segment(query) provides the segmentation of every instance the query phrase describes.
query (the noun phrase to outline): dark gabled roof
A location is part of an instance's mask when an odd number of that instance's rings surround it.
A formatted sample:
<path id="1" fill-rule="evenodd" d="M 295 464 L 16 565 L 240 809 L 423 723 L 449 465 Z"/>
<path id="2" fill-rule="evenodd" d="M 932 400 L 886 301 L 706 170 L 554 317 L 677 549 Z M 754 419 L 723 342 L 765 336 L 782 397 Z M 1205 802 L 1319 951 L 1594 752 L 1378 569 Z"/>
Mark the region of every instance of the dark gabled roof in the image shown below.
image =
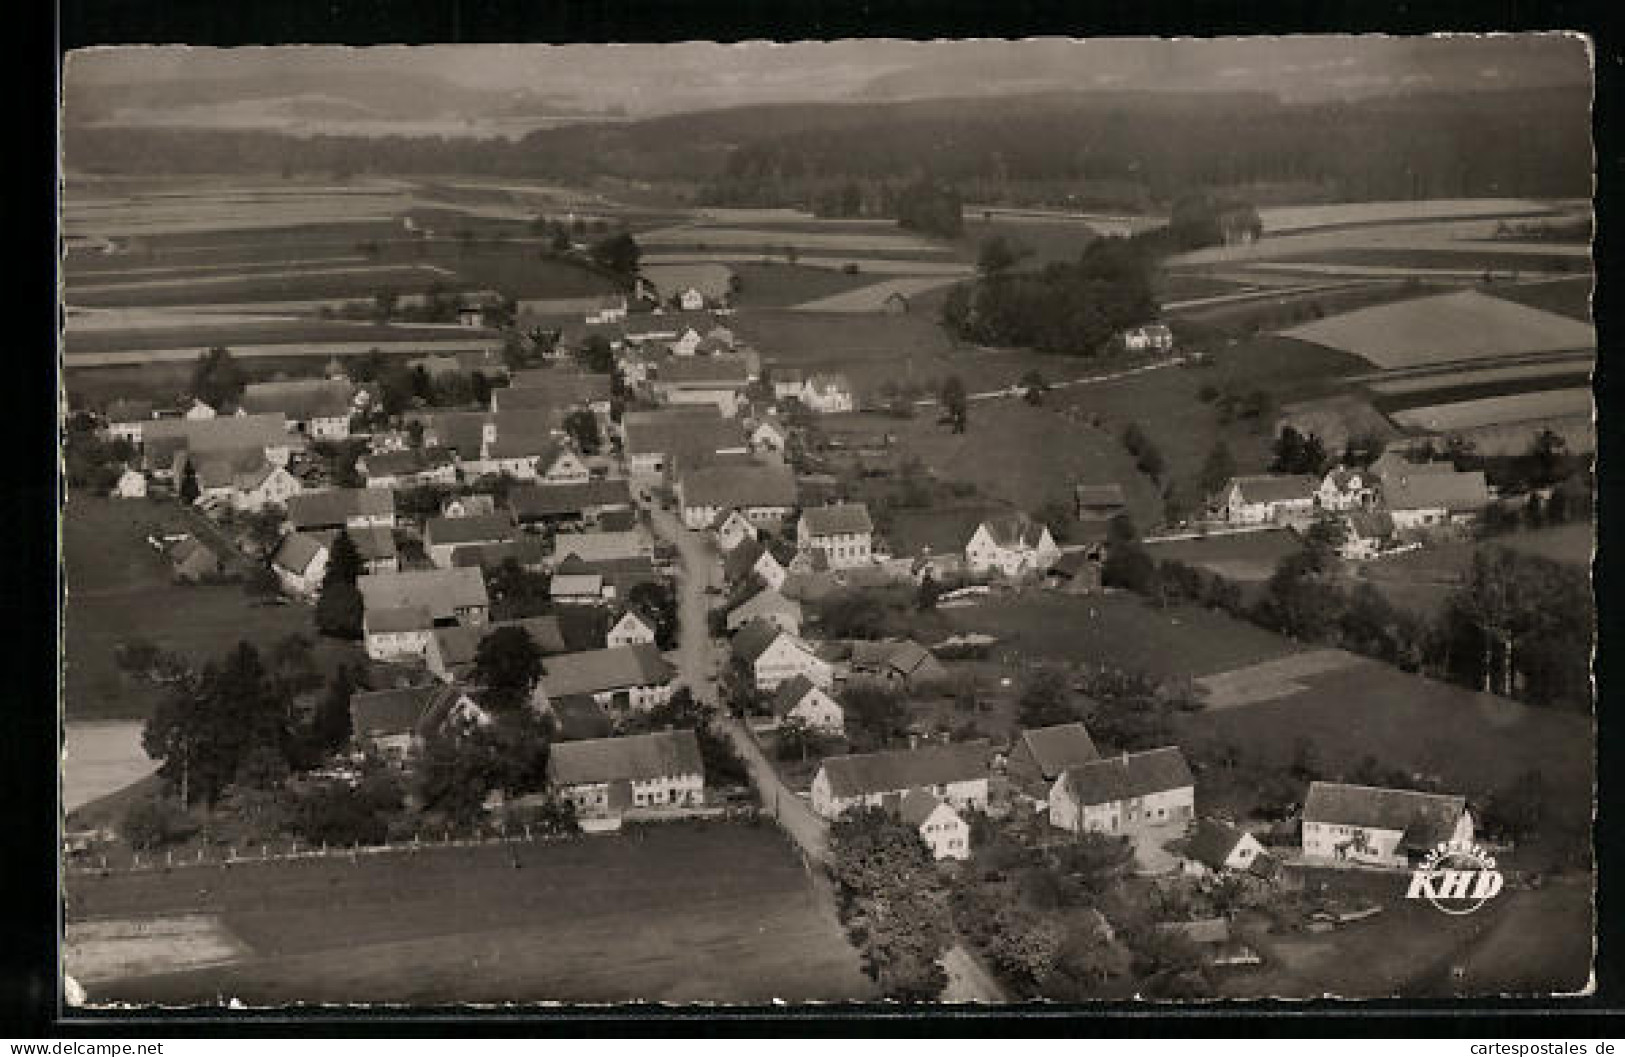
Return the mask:
<path id="1" fill-rule="evenodd" d="M 302 575 L 326 547 L 324 542 L 313 536 L 298 532 L 291 532 L 284 537 L 273 558 L 273 564 L 280 568 L 297 575 Z"/>
<path id="2" fill-rule="evenodd" d="M 410 604 L 398 606 L 370 606 L 364 611 L 363 630 L 368 633 L 390 633 L 424 631 L 433 627 L 437 614 L 428 605 Z"/>
<path id="3" fill-rule="evenodd" d="M 301 449 L 308 445 L 303 435 L 289 433 L 287 417 L 280 413 L 251 415 L 224 415 L 211 419 L 171 419 L 155 420 L 143 426 L 143 444 L 187 448 L 195 453 L 228 449 L 282 447 Z"/>
<path id="4" fill-rule="evenodd" d="M 519 520 L 530 520 L 579 513 L 589 507 L 629 506 L 632 502 L 629 487 L 624 479 L 596 480 L 578 484 L 527 484 L 514 487 L 509 491 L 508 506 Z"/>
<path id="5" fill-rule="evenodd" d="M 1308 501 L 1318 489 L 1321 480 L 1309 475 L 1253 475 L 1234 477 L 1231 482 L 1231 487 L 1240 487 L 1242 501 L 1248 503 L 1275 503 L 1298 500 Z"/>
<path id="6" fill-rule="evenodd" d="M 701 388 L 739 388 L 749 383 L 749 365 L 745 357 L 732 354 L 706 356 L 677 357 L 659 364 L 655 384 L 665 386 L 672 385 Z"/>
<path id="7" fill-rule="evenodd" d="M 288 523 L 297 529 L 310 527 L 315 528 L 344 524 L 350 517 L 375 517 L 395 514 L 394 494 L 392 490 L 380 488 L 353 488 L 306 492 L 289 498 L 287 505 Z"/>
<path id="8" fill-rule="evenodd" d="M 663 685 L 671 680 L 675 670 L 652 644 L 637 644 L 628 646 L 561 654 L 548 659 L 542 682 L 549 696 L 589 695 L 628 689 L 634 687 Z"/>
<path id="9" fill-rule="evenodd" d="M 1324 782 L 1311 782 L 1305 801 L 1303 814 L 1304 822 L 1398 831 L 1406 836 L 1408 847 L 1428 848 L 1450 837 L 1466 808 L 1465 796 L 1433 794 L 1416 791 Z"/>
<path id="10" fill-rule="evenodd" d="M 1074 490 L 1076 503 L 1080 511 L 1084 511 L 1105 516 L 1119 512 L 1126 506 L 1126 497 L 1121 484 L 1112 483 L 1101 485 L 1077 485 Z"/>
<path id="11" fill-rule="evenodd" d="M 426 522 L 423 541 L 429 546 L 471 544 L 513 541 L 517 532 L 509 514 L 503 513 L 455 518 L 433 517 Z"/>
<path id="12" fill-rule="evenodd" d="M 631 454 L 654 454 L 688 456 L 713 454 L 717 451 L 743 448 L 744 441 L 738 421 L 724 418 L 714 405 L 702 408 L 675 408 L 657 411 L 629 411 L 624 414 L 622 423 L 626 453 Z"/>
<path id="13" fill-rule="evenodd" d="M 1059 780 L 1080 805 L 1092 806 L 1145 796 L 1194 785 L 1194 779 L 1181 751 L 1176 747 L 1166 747 L 1144 752 L 1109 757 L 1068 768 Z"/>
<path id="14" fill-rule="evenodd" d="M 684 472 L 681 481 L 681 494 L 684 505 L 690 507 L 733 507 L 737 508 L 792 507 L 796 502 L 796 481 L 790 470 L 784 465 L 747 465 L 706 466 Z"/>
<path id="15" fill-rule="evenodd" d="M 364 465 L 366 474 L 370 477 L 393 476 L 429 471 L 453 463 L 451 450 L 435 447 L 366 454 L 359 461 Z"/>
<path id="16" fill-rule="evenodd" d="M 843 799 L 862 795 L 906 790 L 987 778 L 991 748 L 986 739 L 949 745 L 938 745 L 909 750 L 829 757 L 823 761 L 822 769 L 826 775 L 832 795 Z"/>
<path id="17" fill-rule="evenodd" d="M 1045 780 L 1053 780 L 1070 767 L 1082 765 L 1100 759 L 1100 754 L 1083 723 L 1070 723 L 1021 731 L 1019 741 L 1027 746 Z"/>
<path id="18" fill-rule="evenodd" d="M 809 693 L 820 689 L 803 674 L 799 674 L 780 684 L 770 701 L 770 707 L 774 714 L 783 717 L 794 709 Z"/>
<path id="19" fill-rule="evenodd" d="M 349 381 L 320 379 L 254 383 L 246 385 L 239 401 L 240 406 L 249 413 L 283 412 L 290 420 L 302 421 L 314 418 L 345 417 L 350 413 L 354 387 Z"/>
<path id="20" fill-rule="evenodd" d="M 529 535 L 520 535 L 511 541 L 477 544 L 467 544 L 455 546 L 450 554 L 453 567 L 474 567 L 483 568 L 499 566 L 511 559 L 528 568 L 536 568 L 545 564 L 548 556 L 545 542 L 541 538 Z"/>
<path id="21" fill-rule="evenodd" d="M 841 534 L 864 534 L 873 532 L 873 525 L 866 506 L 861 503 L 838 503 L 806 508 L 802 514 L 802 520 L 810 534 L 818 536 Z"/>
<path id="22" fill-rule="evenodd" d="M 892 510 L 887 529 L 884 534 L 894 556 L 905 557 L 960 555 L 980 524 L 996 512 L 996 508 L 984 506 Z"/>
<path id="23" fill-rule="evenodd" d="M 1484 471 L 1466 472 L 1426 472 L 1418 474 L 1391 472 L 1380 477 L 1383 503 L 1391 510 L 1404 510 L 1440 508 L 1449 511 L 1479 511 L 1492 502 Z"/>
<path id="24" fill-rule="evenodd" d="M 481 626 L 456 626 L 435 629 L 432 634 L 441 658 L 448 667 L 470 664 L 474 661 L 480 641 L 497 630 L 508 627 L 519 627 L 525 630 L 543 654 L 549 656 L 567 652 L 558 618 L 550 615 L 519 620 L 494 622 Z"/>
<path id="25" fill-rule="evenodd" d="M 946 806 L 944 801 L 938 799 L 935 795 L 917 789 L 908 791 L 899 801 L 896 810 L 897 818 L 904 823 L 917 829 L 926 823 L 931 816 L 941 807 Z"/>
<path id="26" fill-rule="evenodd" d="M 746 578 L 766 549 L 756 537 L 748 537 L 725 556 L 723 562 L 725 579 L 731 583 Z"/>
<path id="27" fill-rule="evenodd" d="M 601 577 L 603 584 L 614 588 L 618 597 L 624 599 L 631 590 L 639 584 L 659 582 L 662 578 L 654 566 L 652 559 L 647 556 L 631 557 L 580 562 L 581 572 L 595 574 Z"/>
<path id="28" fill-rule="evenodd" d="M 185 567 L 218 567 L 221 562 L 219 555 L 206 544 L 191 536 L 179 541 L 170 549 L 169 558 L 174 565 Z"/>
<path id="29" fill-rule="evenodd" d="M 681 730 L 629 736 L 565 742 L 554 746 L 551 751 L 550 772 L 554 785 L 563 786 L 646 780 L 703 774 L 703 762 L 694 731 Z"/>
<path id="30" fill-rule="evenodd" d="M 393 529 L 377 526 L 346 528 L 345 531 L 356 548 L 358 556 L 365 562 L 398 556 Z M 330 547 L 339 530 L 324 530 L 308 533 L 325 546 Z"/>
<path id="31" fill-rule="evenodd" d="M 1247 836 L 1246 832 L 1228 823 L 1215 819 L 1205 818 L 1197 821 L 1187 841 L 1185 852 L 1186 857 L 1202 863 L 1211 869 L 1218 870 L 1222 868 L 1239 843 Z"/>
<path id="32" fill-rule="evenodd" d="M 352 694 L 349 703 L 353 730 L 357 736 L 383 736 L 407 733 L 424 734 L 426 720 L 444 717 L 445 710 L 463 695 L 463 691 L 454 686 L 435 684 L 419 687 L 357 692 Z"/>
<path id="33" fill-rule="evenodd" d="M 556 722 L 556 741 L 577 741 L 608 738 L 614 728 L 609 716 L 590 696 L 577 695 L 551 700 L 548 705 Z"/>
<path id="34" fill-rule="evenodd" d="M 763 620 L 757 619 L 748 623 L 737 632 L 732 641 L 732 654 L 747 664 L 752 664 L 784 633 L 776 626 Z"/>

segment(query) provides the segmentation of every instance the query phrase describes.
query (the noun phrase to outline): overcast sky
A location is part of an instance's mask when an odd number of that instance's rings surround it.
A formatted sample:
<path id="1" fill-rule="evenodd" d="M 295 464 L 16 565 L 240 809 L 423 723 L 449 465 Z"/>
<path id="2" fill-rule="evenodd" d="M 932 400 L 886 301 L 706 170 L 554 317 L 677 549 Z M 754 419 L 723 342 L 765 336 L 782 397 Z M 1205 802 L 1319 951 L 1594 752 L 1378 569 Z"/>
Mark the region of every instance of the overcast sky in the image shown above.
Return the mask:
<path id="1" fill-rule="evenodd" d="M 484 90 L 525 90 L 594 109 L 622 107 L 635 116 L 760 102 L 811 101 L 1000 93 L 1032 89 L 1147 88 L 1262 89 L 1296 99 L 1431 87 L 1537 86 L 1587 83 L 1590 65 L 1585 43 L 1575 36 L 1441 37 L 1437 38 L 1322 37 L 1167 40 L 1145 39 L 915 42 L 888 40 L 793 43 L 634 45 L 483 45 L 373 48 L 303 47 L 233 49 L 157 48 L 99 49 L 72 55 L 66 73 L 68 88 L 226 78 L 275 79 L 292 92 L 322 92 L 330 83 L 351 82 L 369 72 L 416 75 Z"/>

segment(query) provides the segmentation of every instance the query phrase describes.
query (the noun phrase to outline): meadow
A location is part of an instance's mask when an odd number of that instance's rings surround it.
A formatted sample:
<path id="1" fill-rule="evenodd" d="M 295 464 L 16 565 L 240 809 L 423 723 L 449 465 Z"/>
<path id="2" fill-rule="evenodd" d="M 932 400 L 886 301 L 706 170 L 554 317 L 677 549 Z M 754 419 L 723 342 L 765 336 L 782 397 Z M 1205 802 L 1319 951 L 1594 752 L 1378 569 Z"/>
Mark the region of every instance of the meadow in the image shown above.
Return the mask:
<path id="1" fill-rule="evenodd" d="M 1593 405 L 1593 394 L 1589 387 L 1531 391 L 1415 407 L 1392 412 L 1390 417 L 1404 426 L 1435 432 L 1452 432 L 1493 425 L 1502 425 L 1589 413 Z"/>
<path id="2" fill-rule="evenodd" d="M 1239 583 L 1257 583 L 1269 579 L 1281 559 L 1301 551 L 1302 547 L 1296 535 L 1284 530 L 1201 536 L 1195 538 L 1146 543 L 1146 550 L 1155 559 L 1177 561 L 1202 568 Z"/>
<path id="3" fill-rule="evenodd" d="M 1376 224 L 1388 224 L 1466 218 L 1535 216 L 1555 212 L 1553 204 L 1525 199 L 1431 199 L 1415 201 L 1368 202 L 1266 207 L 1259 210 L 1266 234 L 1274 232 L 1302 231 Z"/>
<path id="4" fill-rule="evenodd" d="M 1580 356 L 1544 358 L 1538 362 L 1508 366 L 1438 370 L 1392 377 L 1380 375 L 1366 386 L 1371 393 L 1392 397 L 1513 383 L 1525 388 L 1529 382 L 1575 378 L 1584 379 L 1595 366 L 1595 357 L 1587 353 Z"/>
<path id="5" fill-rule="evenodd" d="M 874 995 L 850 945 L 799 858 L 773 826 L 682 824 L 564 842 L 444 849 L 217 869 L 192 868 L 160 873 L 73 876 L 68 883 L 68 920 L 148 918 L 182 913 L 215 915 L 248 954 L 223 966 L 117 979 L 92 988 L 92 1000 L 180 1004 L 237 998 L 252 1006 L 291 1003 L 521 1003 L 692 1002 L 751 1003 L 860 1000 Z"/>

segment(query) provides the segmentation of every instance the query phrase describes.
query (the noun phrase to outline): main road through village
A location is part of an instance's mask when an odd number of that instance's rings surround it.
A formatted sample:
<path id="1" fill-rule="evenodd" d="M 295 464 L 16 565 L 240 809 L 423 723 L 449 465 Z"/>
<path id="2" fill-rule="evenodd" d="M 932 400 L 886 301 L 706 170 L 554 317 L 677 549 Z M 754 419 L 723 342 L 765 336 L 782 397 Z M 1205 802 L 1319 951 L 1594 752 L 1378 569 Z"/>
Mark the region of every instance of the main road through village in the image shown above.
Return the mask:
<path id="1" fill-rule="evenodd" d="M 675 513 L 653 503 L 647 505 L 655 534 L 676 547 L 680 558 L 679 593 L 679 643 L 674 660 L 680 683 L 687 686 L 699 701 L 717 706 L 718 720 L 745 762 L 764 807 L 811 861 L 824 862 L 827 854 L 827 826 L 796 793 L 785 785 L 742 719 L 730 715 L 719 699 L 718 685 L 721 668 L 726 661 L 725 649 L 710 638 L 708 591 L 722 588 L 721 560 L 704 535 L 686 529 Z M 941 960 L 949 979 L 941 1001 L 971 1003 L 1001 1003 L 1009 1000 L 999 985 L 962 945 L 955 945 Z"/>

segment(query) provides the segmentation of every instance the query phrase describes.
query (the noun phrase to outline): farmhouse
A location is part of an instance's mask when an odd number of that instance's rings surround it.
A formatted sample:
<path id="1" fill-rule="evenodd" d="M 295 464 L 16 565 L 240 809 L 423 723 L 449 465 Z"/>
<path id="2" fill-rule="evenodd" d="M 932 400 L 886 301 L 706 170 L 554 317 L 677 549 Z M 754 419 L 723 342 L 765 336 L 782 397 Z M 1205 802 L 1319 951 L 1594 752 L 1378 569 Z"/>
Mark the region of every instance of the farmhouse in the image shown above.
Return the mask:
<path id="1" fill-rule="evenodd" d="M 368 656 L 381 660 L 422 655 L 431 629 L 455 624 L 484 625 L 490 603 L 480 570 L 463 568 L 360 575 L 357 582 L 365 606 L 364 629 Z"/>
<path id="2" fill-rule="evenodd" d="M 516 529 L 508 514 L 500 513 L 457 518 L 433 517 L 426 522 L 423 538 L 427 554 L 435 566 L 442 569 L 453 567 L 453 552 L 460 547 L 512 542 L 516 537 Z"/>
<path id="3" fill-rule="evenodd" d="M 512 373 L 508 387 L 491 390 L 492 411 L 537 411 L 587 409 L 606 415 L 610 412 L 612 383 L 609 375 L 555 368 L 538 370 L 520 370 Z"/>
<path id="4" fill-rule="evenodd" d="M 756 423 L 749 436 L 751 451 L 781 454 L 786 450 L 787 436 L 785 427 L 770 418 L 760 418 Z"/>
<path id="5" fill-rule="evenodd" d="M 493 515 L 497 513 L 495 496 L 482 494 L 451 495 L 442 502 L 440 513 L 444 518 L 456 518 Z"/>
<path id="6" fill-rule="evenodd" d="M 886 752 L 827 757 L 812 781 L 811 800 L 814 813 L 829 820 L 852 808 L 870 806 L 889 807 L 911 791 L 925 791 L 943 799 L 956 808 L 985 810 L 988 801 L 990 745 L 985 740 Z"/>
<path id="7" fill-rule="evenodd" d="M 112 489 L 111 494 L 114 498 L 144 498 L 147 494 L 147 477 L 138 470 L 126 467 L 120 474 Z"/>
<path id="8" fill-rule="evenodd" d="M 561 654 L 548 658 L 540 686 L 548 699 L 575 696 L 589 696 L 602 706 L 623 710 L 630 708 L 646 710 L 669 699 L 674 669 L 651 643 L 626 646 Z"/>
<path id="9" fill-rule="evenodd" d="M 658 300 L 668 304 L 674 303 L 684 311 L 694 311 L 727 304 L 732 295 L 734 271 L 724 265 L 702 263 L 696 264 L 645 265 L 641 270 L 641 278 L 648 287 L 652 287 Z"/>
<path id="10" fill-rule="evenodd" d="M 770 378 L 775 399 L 799 399 L 807 380 L 807 373 L 799 368 L 775 366 L 770 368 Z"/>
<path id="11" fill-rule="evenodd" d="M 1087 594 L 1101 590 L 1106 548 L 1104 544 L 1096 543 L 1063 553 L 1046 571 L 1045 585 L 1068 594 Z"/>
<path id="12" fill-rule="evenodd" d="M 881 641 L 853 641 L 849 664 L 849 679 L 855 684 L 877 686 L 905 693 L 916 692 L 941 684 L 947 677 L 947 671 L 933 654 L 911 639 Z"/>
<path id="13" fill-rule="evenodd" d="M 1126 352 L 1171 352 L 1174 346 L 1174 339 L 1172 331 L 1166 324 L 1152 323 L 1124 330 L 1119 335 L 1119 341 Z"/>
<path id="14" fill-rule="evenodd" d="M 1338 547 L 1339 556 L 1349 560 L 1367 560 L 1375 558 L 1392 541 L 1395 531 L 1395 522 L 1391 515 L 1383 511 L 1355 511 L 1344 516 L 1345 534 L 1344 542 Z"/>
<path id="15" fill-rule="evenodd" d="M 1221 820 L 1205 818 L 1197 821 L 1185 841 L 1183 853 L 1185 873 L 1201 876 L 1219 875 L 1232 872 L 1251 872 L 1268 877 L 1272 871 L 1273 863 L 1258 840 L 1250 833 Z"/>
<path id="16" fill-rule="evenodd" d="M 353 737 L 358 743 L 375 749 L 396 766 L 407 764 L 420 753 L 427 736 L 450 727 L 487 724 L 490 718 L 462 689 L 451 685 L 433 684 L 427 686 L 356 692 L 350 696 L 349 707 Z"/>
<path id="17" fill-rule="evenodd" d="M 549 701 L 542 709 L 544 714 L 551 715 L 554 721 L 554 742 L 590 740 L 608 738 L 612 735 L 613 721 L 606 711 L 589 697 L 572 697 Z"/>
<path id="18" fill-rule="evenodd" d="M 204 420 L 174 419 L 155 420 L 143 424 L 143 452 L 147 469 L 160 474 L 172 471 L 177 453 L 187 452 L 196 457 L 217 453 L 259 449 L 271 463 L 285 467 L 294 451 L 303 451 L 309 444 L 304 436 L 289 431 L 289 423 L 281 413 L 270 414 L 227 416 Z"/>
<path id="19" fill-rule="evenodd" d="M 965 547 L 966 565 L 973 572 L 996 573 L 1009 577 L 1017 577 L 1046 570 L 1061 554 L 1048 528 L 1019 512 L 988 518 L 979 524 Z"/>
<path id="20" fill-rule="evenodd" d="M 849 383 L 843 376 L 824 373 L 817 373 L 808 377 L 796 398 L 810 410 L 821 413 L 833 413 L 852 412 L 855 407 L 855 400 Z"/>
<path id="21" fill-rule="evenodd" d="M 920 580 L 929 575 L 939 582 L 958 576 L 966 566 L 966 546 L 984 520 L 998 515 L 998 511 L 987 506 L 893 510 L 884 542 L 876 542 L 875 549 L 890 554 L 886 565 L 898 574 Z"/>
<path id="22" fill-rule="evenodd" d="M 757 540 L 747 540 L 728 553 L 723 562 L 725 579 L 731 584 L 739 584 L 753 576 L 759 576 L 767 586 L 775 590 L 781 590 L 788 574 L 785 564 L 770 550 Z"/>
<path id="23" fill-rule="evenodd" d="M 683 470 L 675 486 L 684 525 L 692 530 L 703 530 L 724 510 L 736 510 L 758 527 L 777 527 L 795 506 L 797 500 L 795 476 L 783 465 L 750 464 L 735 466 L 707 466 Z"/>
<path id="24" fill-rule="evenodd" d="M 255 415 L 279 412 L 284 414 L 291 428 L 314 439 L 343 439 L 349 436 L 355 389 L 348 381 L 316 379 L 276 382 L 249 383 L 244 389 L 239 404 L 242 413 Z"/>
<path id="25" fill-rule="evenodd" d="M 656 641 L 656 634 L 651 622 L 636 610 L 626 609 L 613 622 L 606 636 L 606 647 L 611 648 L 641 644 L 654 645 Z"/>
<path id="26" fill-rule="evenodd" d="M 838 503 L 809 508 L 803 511 L 797 527 L 797 546 L 802 553 L 822 550 L 832 569 L 841 569 L 870 564 L 873 527 L 866 505 L 859 503 Z"/>
<path id="27" fill-rule="evenodd" d="M 1402 468 L 1390 468 L 1380 478 L 1381 503 L 1391 517 L 1396 530 L 1408 530 L 1469 522 L 1493 501 L 1483 471 L 1456 472 L 1446 464 L 1424 464 L 1430 466 L 1443 465 L 1445 470 L 1416 470 L 1417 464 L 1409 464 Z"/>
<path id="28" fill-rule="evenodd" d="M 1185 827 L 1194 815 L 1194 779 L 1181 751 L 1175 746 L 1111 757 L 1068 767 L 1052 785 L 1049 796 L 1049 819 L 1052 826 L 1076 833 L 1093 831 L 1114 834 L 1139 834 L 1169 826 Z"/>
<path id="29" fill-rule="evenodd" d="M 549 597 L 553 602 L 564 605 L 602 605 L 608 600 L 602 575 L 588 571 L 577 572 L 556 571 L 549 581 Z"/>
<path id="30" fill-rule="evenodd" d="M 970 827 L 963 817 L 947 803 L 930 793 L 916 789 L 903 794 L 894 812 L 899 820 L 915 829 L 931 850 L 934 858 L 964 860 L 970 858 Z"/>
<path id="31" fill-rule="evenodd" d="M 732 655 L 750 674 L 757 690 L 774 691 L 783 683 L 797 676 L 803 676 L 819 687 L 828 688 L 833 684 L 833 668 L 801 639 L 764 620 L 756 620 L 746 625 L 735 635 L 731 645 Z"/>
<path id="32" fill-rule="evenodd" d="M 644 556 L 610 559 L 585 562 L 573 555 L 556 567 L 556 571 L 574 572 L 596 575 L 600 578 L 602 596 L 607 601 L 627 598 L 632 590 L 640 584 L 660 582 L 661 578 L 650 557 Z"/>
<path id="33" fill-rule="evenodd" d="M 368 489 L 404 489 L 427 485 L 451 485 L 457 482 L 457 471 L 454 454 L 450 450 L 436 447 L 426 447 L 419 449 L 408 448 L 403 450 L 366 454 L 357 459 L 356 470 L 365 478 Z"/>
<path id="34" fill-rule="evenodd" d="M 588 563 L 653 556 L 653 545 L 647 533 L 640 529 L 612 532 L 605 531 L 563 532 L 554 537 L 554 560 L 560 563 L 573 555 Z"/>
<path id="35" fill-rule="evenodd" d="M 1116 483 L 1095 485 L 1079 484 L 1074 489 L 1076 516 L 1087 530 L 1092 530 L 1092 536 L 1103 536 L 1106 526 L 1113 518 L 1128 513 L 1126 496 L 1121 485 Z"/>
<path id="36" fill-rule="evenodd" d="M 1045 801 L 1056 780 L 1069 768 L 1090 763 L 1099 759 L 1099 752 L 1083 724 L 1076 722 L 1022 731 L 1008 757 L 1006 774 L 1017 791 L 1035 800 Z"/>
<path id="37" fill-rule="evenodd" d="M 1370 509 L 1377 502 L 1379 494 L 1377 476 L 1361 469 L 1340 466 L 1327 472 L 1315 493 L 1314 506 L 1323 511 L 1341 512 Z"/>
<path id="38" fill-rule="evenodd" d="M 630 736 L 565 742 L 553 746 L 548 761 L 549 782 L 557 793 L 573 805 L 578 815 L 588 818 L 618 816 L 627 809 L 662 806 L 699 806 L 705 802 L 704 771 L 698 741 L 693 731 L 671 731 Z"/>
<path id="39" fill-rule="evenodd" d="M 526 631 L 544 656 L 553 656 L 567 652 L 558 617 L 549 615 L 518 620 L 494 622 L 480 626 L 461 626 L 435 627 L 429 634 L 425 651 L 425 659 L 429 670 L 444 682 L 461 682 L 467 679 L 473 667 L 479 645 L 489 634 L 506 627 L 519 627 Z"/>
<path id="40" fill-rule="evenodd" d="M 1235 524 L 1263 524 L 1312 513 L 1320 482 L 1313 477 L 1302 475 L 1255 475 L 1232 478 L 1221 492 L 1218 510 L 1223 520 Z"/>
<path id="41" fill-rule="evenodd" d="M 758 528 L 736 509 L 730 509 L 718 514 L 711 527 L 720 551 L 725 555 L 747 540 L 754 541 L 758 538 Z"/>
<path id="42" fill-rule="evenodd" d="M 269 462 L 259 450 L 247 449 L 239 452 L 216 452 L 196 458 L 186 457 L 192 466 L 199 489 L 198 503 L 221 503 L 235 510 L 259 511 L 270 505 L 283 505 L 303 490 L 300 482 L 284 468 Z"/>
<path id="43" fill-rule="evenodd" d="M 272 560 L 272 568 L 283 590 L 291 594 L 308 597 L 316 594 L 321 585 L 328 559 L 328 548 L 321 540 L 312 535 L 291 531 L 283 539 Z"/>
<path id="44" fill-rule="evenodd" d="M 174 544 L 169 551 L 168 556 L 175 579 L 184 583 L 194 583 L 220 576 L 224 571 L 224 563 L 215 551 L 194 537 L 189 536 Z"/>
<path id="45" fill-rule="evenodd" d="M 788 720 L 795 720 L 811 728 L 830 735 L 839 736 L 844 734 L 844 711 L 837 701 L 824 689 L 819 687 L 804 675 L 798 675 L 779 685 L 770 702 L 771 710 L 781 723 Z"/>
<path id="46" fill-rule="evenodd" d="M 125 399 L 118 399 L 109 404 L 103 418 L 106 423 L 104 433 L 109 440 L 124 440 L 136 445 L 143 444 L 144 428 L 155 420 L 153 404 L 149 401 Z"/>
<path id="47" fill-rule="evenodd" d="M 661 411 L 628 411 L 623 416 L 622 427 L 629 474 L 637 480 L 663 476 L 676 463 L 691 467 L 710 461 L 720 454 L 746 454 L 749 448 L 737 424 L 722 417 L 715 409 L 697 408 L 675 408 Z"/>
<path id="48" fill-rule="evenodd" d="M 217 417 L 217 410 L 200 399 L 194 397 L 183 414 L 183 418 L 191 420 L 205 420 Z"/>
<path id="49" fill-rule="evenodd" d="M 1430 794 L 1416 791 L 1312 781 L 1304 802 L 1302 831 L 1303 853 L 1306 858 L 1381 866 L 1405 867 L 1445 842 L 1472 842 L 1475 822 L 1463 796 Z"/>
<path id="50" fill-rule="evenodd" d="M 632 499 L 627 482 L 623 478 L 574 484 L 520 485 L 510 488 L 507 505 L 520 525 L 561 524 L 568 522 L 594 523 L 607 513 L 632 510 Z"/>
<path id="51" fill-rule="evenodd" d="M 792 635 L 799 635 L 803 614 L 801 604 L 785 597 L 771 586 L 763 589 L 730 611 L 726 617 L 726 628 L 731 634 L 753 621 L 760 620 Z"/>
<path id="52" fill-rule="evenodd" d="M 289 499 L 287 506 L 287 522 L 294 531 L 315 531 L 370 527 L 394 528 L 396 523 L 394 493 L 386 489 L 358 488 L 307 492 Z"/>
<path id="53" fill-rule="evenodd" d="M 466 544 L 454 546 L 451 551 L 451 567 L 457 568 L 464 567 L 486 569 L 498 567 L 511 560 L 530 571 L 543 571 L 549 562 L 545 539 L 527 534 L 520 534 L 508 542 Z"/>
<path id="54" fill-rule="evenodd" d="M 749 385 L 751 378 L 748 362 L 745 357 L 736 355 L 674 359 L 660 365 L 650 386 L 658 401 L 675 406 L 714 406 L 722 416 L 733 417 L 738 412 L 743 390 Z"/>

